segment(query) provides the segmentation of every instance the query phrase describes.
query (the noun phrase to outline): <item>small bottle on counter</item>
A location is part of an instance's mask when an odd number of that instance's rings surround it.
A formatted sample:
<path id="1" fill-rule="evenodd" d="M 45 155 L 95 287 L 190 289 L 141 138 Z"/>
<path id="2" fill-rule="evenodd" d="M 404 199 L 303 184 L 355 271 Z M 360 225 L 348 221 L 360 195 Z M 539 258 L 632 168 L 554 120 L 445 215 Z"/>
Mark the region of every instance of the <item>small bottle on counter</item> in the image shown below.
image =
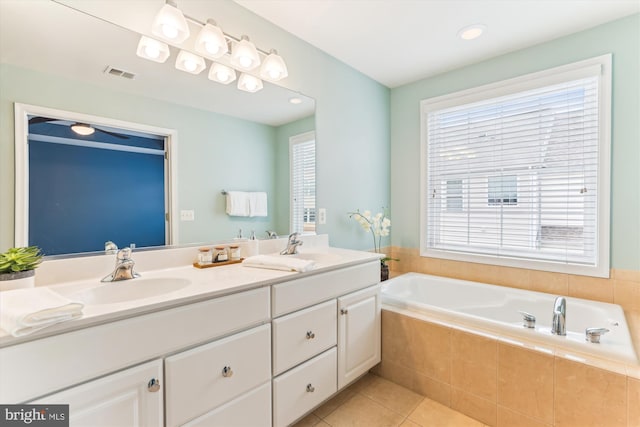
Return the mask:
<path id="1" fill-rule="evenodd" d="M 206 247 L 201 247 L 200 249 L 199 247 L 198 258 L 198 264 L 202 265 L 211 264 L 213 260 L 213 257 L 211 249 Z"/>
<path id="2" fill-rule="evenodd" d="M 235 261 L 239 261 L 241 258 L 241 253 L 240 246 L 238 245 L 231 245 L 230 248 L 230 260 Z"/>
<path id="3" fill-rule="evenodd" d="M 227 250 L 225 246 L 216 246 L 215 249 L 215 256 L 214 261 L 217 262 L 223 262 L 228 261 L 228 257 Z"/>

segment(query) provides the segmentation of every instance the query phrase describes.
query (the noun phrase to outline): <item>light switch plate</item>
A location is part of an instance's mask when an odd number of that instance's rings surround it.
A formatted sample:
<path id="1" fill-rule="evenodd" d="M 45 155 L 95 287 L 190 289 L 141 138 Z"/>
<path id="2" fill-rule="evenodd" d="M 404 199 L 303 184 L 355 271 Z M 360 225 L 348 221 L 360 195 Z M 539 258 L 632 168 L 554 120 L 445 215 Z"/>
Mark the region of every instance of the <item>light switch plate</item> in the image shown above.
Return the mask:
<path id="1" fill-rule="evenodd" d="M 180 220 L 183 221 L 194 221 L 195 217 L 194 214 L 194 210 L 181 210 L 180 213 Z"/>
<path id="2" fill-rule="evenodd" d="M 322 224 L 326 224 L 326 208 L 319 208 L 318 213 L 318 223 L 322 225 Z"/>

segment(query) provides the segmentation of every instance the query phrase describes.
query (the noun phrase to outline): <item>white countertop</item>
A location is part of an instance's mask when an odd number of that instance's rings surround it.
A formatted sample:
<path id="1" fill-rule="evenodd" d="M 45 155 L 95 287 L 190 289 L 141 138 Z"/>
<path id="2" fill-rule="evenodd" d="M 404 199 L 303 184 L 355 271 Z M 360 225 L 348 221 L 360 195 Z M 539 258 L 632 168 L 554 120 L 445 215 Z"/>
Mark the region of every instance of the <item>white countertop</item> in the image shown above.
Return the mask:
<path id="1" fill-rule="evenodd" d="M 317 262 L 314 270 L 303 273 L 248 267 L 238 264 L 234 264 L 202 269 L 196 268 L 191 265 L 139 272 L 144 279 L 163 278 L 177 278 L 189 280 L 189 284 L 183 288 L 156 296 L 109 304 L 86 304 L 83 309 L 83 317 L 52 326 L 27 336 L 15 337 L 0 329 L 0 348 L 88 327 L 193 303 L 234 293 L 271 285 L 358 264 L 374 261 L 380 258 L 381 254 L 328 247 L 314 247 L 306 252 L 314 254 L 318 253 L 328 255 L 325 260 Z M 100 286 L 133 286 L 136 279 L 106 283 L 100 283 L 101 276 L 90 279 L 83 279 L 49 286 L 49 288 L 64 296 L 72 297 L 74 293 L 87 289 Z"/>

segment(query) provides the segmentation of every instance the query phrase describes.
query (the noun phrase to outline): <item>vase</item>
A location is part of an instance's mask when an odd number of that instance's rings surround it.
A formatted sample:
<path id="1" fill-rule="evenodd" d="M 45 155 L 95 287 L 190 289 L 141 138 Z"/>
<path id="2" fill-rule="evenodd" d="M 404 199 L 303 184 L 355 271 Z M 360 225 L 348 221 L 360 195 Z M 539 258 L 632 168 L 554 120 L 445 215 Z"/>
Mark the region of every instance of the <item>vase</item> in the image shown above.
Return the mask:
<path id="1" fill-rule="evenodd" d="M 0 274 L 0 291 L 4 291 L 9 290 L 26 288 L 35 287 L 35 270 L 28 270 L 24 271 L 9 273 L 4 273 Z"/>
<path id="2" fill-rule="evenodd" d="M 381 271 L 380 269 L 381 277 L 381 281 L 385 281 L 389 279 L 389 267 L 387 264 L 381 263 Z"/>

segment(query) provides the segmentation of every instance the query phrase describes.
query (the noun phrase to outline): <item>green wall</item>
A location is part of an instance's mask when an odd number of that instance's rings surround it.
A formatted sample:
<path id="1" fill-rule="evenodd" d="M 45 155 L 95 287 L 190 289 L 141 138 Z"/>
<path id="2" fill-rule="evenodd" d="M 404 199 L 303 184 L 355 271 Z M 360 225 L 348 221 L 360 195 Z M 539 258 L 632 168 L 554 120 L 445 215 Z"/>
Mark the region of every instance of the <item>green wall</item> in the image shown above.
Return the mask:
<path id="1" fill-rule="evenodd" d="M 636 14 L 613 22 L 433 77 L 396 88 L 391 91 L 391 199 L 393 224 L 392 245 L 413 248 L 419 248 L 420 116 L 419 112 L 421 100 L 494 82 L 608 53 L 613 55 L 612 105 L 611 268 L 640 270 L 640 41 L 640 15 Z"/>
<path id="2" fill-rule="evenodd" d="M 276 192 L 274 165 L 276 152 L 275 128 L 261 124 L 143 97 L 110 91 L 101 87 L 0 64 L 0 188 L 3 200 L 0 210 L 0 249 L 13 246 L 14 140 L 13 103 L 17 102 L 100 116 L 177 130 L 178 209 L 195 210 L 195 221 L 179 223 L 179 244 L 235 238 L 238 228 L 243 228 L 245 235 L 253 228 L 258 232 L 273 228 L 275 223 L 273 209 L 267 218 L 244 218 L 230 217 L 225 214 L 225 198 L 221 194 L 221 189 L 266 191 L 271 198 Z"/>

